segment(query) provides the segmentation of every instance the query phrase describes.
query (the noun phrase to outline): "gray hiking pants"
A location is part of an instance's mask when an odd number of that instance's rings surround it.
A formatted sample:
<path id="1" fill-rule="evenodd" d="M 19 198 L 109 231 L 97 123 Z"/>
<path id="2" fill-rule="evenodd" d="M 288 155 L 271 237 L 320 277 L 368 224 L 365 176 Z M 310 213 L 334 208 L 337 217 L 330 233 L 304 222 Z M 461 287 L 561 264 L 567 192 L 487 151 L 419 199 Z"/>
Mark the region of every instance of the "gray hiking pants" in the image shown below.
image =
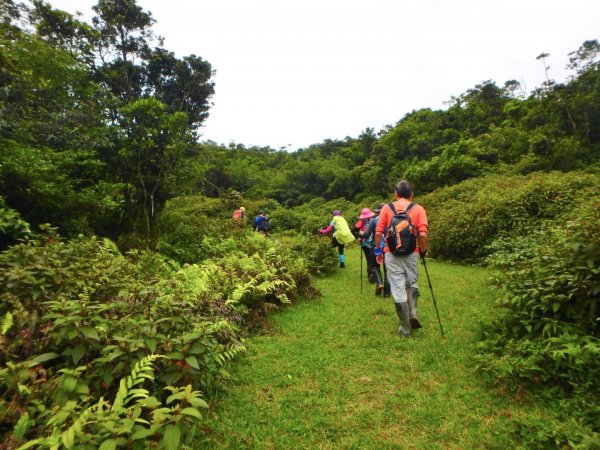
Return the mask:
<path id="1" fill-rule="evenodd" d="M 406 303 L 408 299 L 407 289 L 412 288 L 417 288 L 418 268 L 418 253 L 413 253 L 407 256 L 395 256 L 390 253 L 385 253 L 385 267 L 391 290 L 391 293 L 395 303 Z"/>

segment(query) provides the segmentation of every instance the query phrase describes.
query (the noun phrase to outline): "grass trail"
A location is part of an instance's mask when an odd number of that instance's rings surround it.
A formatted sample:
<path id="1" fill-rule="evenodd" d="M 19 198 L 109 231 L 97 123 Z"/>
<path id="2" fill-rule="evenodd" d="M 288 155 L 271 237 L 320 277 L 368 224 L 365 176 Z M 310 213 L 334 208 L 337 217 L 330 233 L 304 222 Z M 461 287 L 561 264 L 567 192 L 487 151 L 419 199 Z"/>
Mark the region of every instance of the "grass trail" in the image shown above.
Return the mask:
<path id="1" fill-rule="evenodd" d="M 490 314 L 492 292 L 486 288 L 489 274 L 485 269 L 439 263 L 429 259 L 428 266 L 446 338 L 441 337 L 425 274 L 421 267 L 419 313 L 424 328 L 413 333 L 409 339 L 400 339 L 397 333 L 398 320 L 391 300 L 373 296 L 374 287 L 363 278 L 363 295 L 360 294 L 360 264 L 358 248 L 347 249 L 347 268 L 318 282 L 323 295 L 321 299 L 303 302 L 274 314 L 269 318 L 274 333 L 254 337 L 247 342 L 249 350 L 231 369 L 235 381 L 216 399 L 216 409 L 210 413 L 196 448 L 336 449 L 343 448 L 413 448 L 417 449 L 518 448 L 509 432 L 511 420 L 530 414 L 543 417 L 544 412 L 523 401 L 517 403 L 486 386 L 472 366 L 478 322 Z"/>

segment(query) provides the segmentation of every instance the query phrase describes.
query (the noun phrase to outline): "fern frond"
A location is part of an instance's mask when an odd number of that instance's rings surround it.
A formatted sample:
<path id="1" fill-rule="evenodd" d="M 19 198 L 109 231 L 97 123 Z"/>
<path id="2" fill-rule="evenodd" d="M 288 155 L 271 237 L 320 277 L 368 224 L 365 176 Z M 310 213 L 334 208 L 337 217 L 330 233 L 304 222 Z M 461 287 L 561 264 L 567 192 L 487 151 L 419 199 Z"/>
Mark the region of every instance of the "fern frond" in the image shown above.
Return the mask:
<path id="1" fill-rule="evenodd" d="M 6 312 L 4 319 L 3 318 L 2 323 L 0 331 L 0 335 L 5 335 L 7 332 L 12 326 L 14 322 L 13 321 L 13 314 L 10 312 Z"/>
<path id="2" fill-rule="evenodd" d="M 134 366 L 129 376 L 120 380 L 120 385 L 111 409 L 113 411 L 121 411 L 126 403 L 133 398 L 139 397 L 142 390 L 133 390 L 132 387 L 142 383 L 147 379 L 154 380 L 154 368 L 152 365 L 154 361 L 163 356 L 151 354 L 139 360 Z"/>
<path id="3" fill-rule="evenodd" d="M 13 430 L 12 434 L 16 437 L 20 438 L 24 438 L 26 433 L 32 422 L 29 417 L 29 413 L 28 415 L 27 411 L 24 415 L 20 416 Z"/>

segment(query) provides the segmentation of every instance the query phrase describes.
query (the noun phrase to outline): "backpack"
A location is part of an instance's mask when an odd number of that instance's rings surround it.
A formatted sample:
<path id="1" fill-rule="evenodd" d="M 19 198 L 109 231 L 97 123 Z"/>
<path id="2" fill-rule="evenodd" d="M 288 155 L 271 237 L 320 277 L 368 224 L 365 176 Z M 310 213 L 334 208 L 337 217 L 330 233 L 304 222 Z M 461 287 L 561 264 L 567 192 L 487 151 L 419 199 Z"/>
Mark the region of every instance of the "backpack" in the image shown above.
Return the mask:
<path id="1" fill-rule="evenodd" d="M 408 213 L 415 204 L 411 202 L 404 211 L 396 211 L 393 203 L 389 203 L 390 208 L 394 214 L 387 229 L 385 239 L 391 253 L 397 256 L 405 256 L 413 253 L 417 245 L 416 230 Z"/>
<path id="2" fill-rule="evenodd" d="M 267 232 L 271 230 L 271 223 L 269 218 L 267 217 L 262 221 L 261 225 L 262 231 L 263 231 Z"/>
<path id="3" fill-rule="evenodd" d="M 375 247 L 375 240 L 374 236 L 374 232 L 370 234 L 370 235 L 363 239 L 362 244 L 363 247 L 371 249 Z M 375 217 L 370 219 L 366 219 L 365 224 L 365 230 L 361 232 L 363 232 L 371 226 L 369 222 L 375 221 L 375 227 L 377 223 L 377 217 Z"/>
<path id="4" fill-rule="evenodd" d="M 241 219 L 242 211 L 239 209 L 238 209 L 233 212 L 233 219 Z"/>

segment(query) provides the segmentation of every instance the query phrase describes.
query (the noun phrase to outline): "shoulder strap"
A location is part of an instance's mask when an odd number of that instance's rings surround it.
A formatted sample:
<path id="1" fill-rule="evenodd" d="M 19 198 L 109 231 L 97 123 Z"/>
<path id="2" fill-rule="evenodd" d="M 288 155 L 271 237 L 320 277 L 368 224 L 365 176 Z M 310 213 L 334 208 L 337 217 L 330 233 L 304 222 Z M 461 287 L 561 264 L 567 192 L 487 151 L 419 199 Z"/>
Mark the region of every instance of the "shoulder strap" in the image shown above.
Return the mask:
<path id="1" fill-rule="evenodd" d="M 408 213 L 415 205 L 416 204 L 412 202 L 411 201 L 404 211 L 406 213 Z M 387 205 L 389 205 L 394 215 L 395 213 L 396 215 L 396 210 L 394 205 L 393 202 L 391 202 Z"/>

